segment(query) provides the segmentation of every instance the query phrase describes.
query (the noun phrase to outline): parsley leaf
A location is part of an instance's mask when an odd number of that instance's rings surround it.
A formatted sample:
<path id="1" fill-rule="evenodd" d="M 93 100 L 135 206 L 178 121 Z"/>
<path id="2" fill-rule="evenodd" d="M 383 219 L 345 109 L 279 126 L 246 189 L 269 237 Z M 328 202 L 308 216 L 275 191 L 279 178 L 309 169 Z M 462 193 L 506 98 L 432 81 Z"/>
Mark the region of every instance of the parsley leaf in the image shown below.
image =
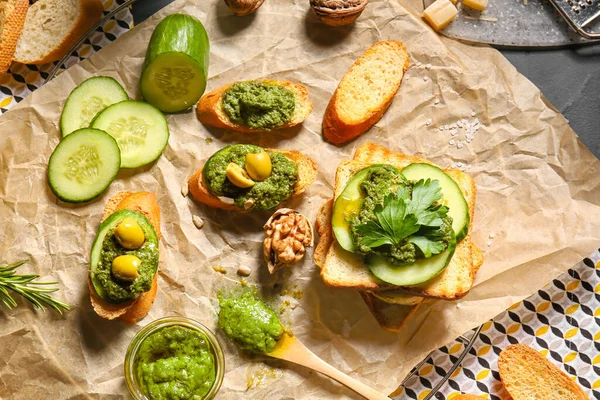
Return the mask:
<path id="1" fill-rule="evenodd" d="M 373 248 L 387 244 L 392 245 L 399 245 L 403 239 L 417 232 L 419 229 L 417 218 L 414 214 L 407 214 L 407 208 L 406 199 L 401 197 L 394 193 L 391 193 L 385 197 L 383 206 L 379 204 L 375 207 L 374 212 L 377 221 L 370 221 L 365 224 L 359 225 L 355 228 L 360 237 L 360 244 Z"/>
<path id="2" fill-rule="evenodd" d="M 447 222 L 448 207 L 438 203 L 442 198 L 442 191 L 438 180 L 422 179 L 415 183 L 411 192 L 407 186 L 400 186 L 396 193 L 391 193 L 384 197 L 383 204 L 377 204 L 373 210 L 374 218 L 363 224 L 354 226 L 358 245 L 373 249 L 386 245 L 398 248 L 410 243 L 419 249 L 426 259 L 447 249 L 447 244 L 444 240 L 444 229 L 448 229 Z"/>

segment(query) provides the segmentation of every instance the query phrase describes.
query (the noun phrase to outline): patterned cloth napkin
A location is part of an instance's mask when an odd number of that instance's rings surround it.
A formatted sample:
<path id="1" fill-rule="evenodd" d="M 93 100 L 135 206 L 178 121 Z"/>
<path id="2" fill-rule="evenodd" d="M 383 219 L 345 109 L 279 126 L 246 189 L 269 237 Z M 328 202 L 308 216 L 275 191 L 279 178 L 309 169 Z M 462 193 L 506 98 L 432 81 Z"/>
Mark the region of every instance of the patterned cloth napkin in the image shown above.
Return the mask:
<path id="1" fill-rule="evenodd" d="M 500 352 L 508 345 L 518 343 L 526 344 L 536 349 L 578 382 L 591 399 L 600 399 L 600 249 L 536 293 L 484 324 L 480 335 L 466 357 L 447 382 L 433 398 L 440 400 L 451 399 L 458 393 L 470 393 L 494 400 L 506 399 L 508 395 L 501 384 L 497 363 Z M 407 382 L 397 398 L 422 400 L 434 394 L 431 389 L 446 375 L 463 351 L 465 344 L 459 340 L 435 351 Z M 471 332 L 464 335 L 468 338 L 472 336 Z"/>
<path id="2" fill-rule="evenodd" d="M 55 67 L 57 63 L 52 63 L 41 65 L 24 65 L 14 63 L 8 73 L 0 76 L 0 114 L 5 112 L 35 90 L 43 85 L 51 72 Z M 86 58 L 100 49 L 109 42 L 116 40 L 119 36 L 133 27 L 133 18 L 127 7 L 102 24 L 70 57 L 61 69 L 65 69 Z M 123 0 L 104 0 L 104 16 L 124 2 Z"/>

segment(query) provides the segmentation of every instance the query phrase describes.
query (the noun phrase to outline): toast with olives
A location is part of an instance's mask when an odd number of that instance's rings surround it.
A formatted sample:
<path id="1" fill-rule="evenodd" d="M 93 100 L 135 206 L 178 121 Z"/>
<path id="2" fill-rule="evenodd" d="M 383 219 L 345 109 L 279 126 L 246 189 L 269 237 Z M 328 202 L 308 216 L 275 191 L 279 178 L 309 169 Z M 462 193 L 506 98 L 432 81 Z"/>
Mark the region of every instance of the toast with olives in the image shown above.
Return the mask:
<path id="1" fill-rule="evenodd" d="M 257 129 L 237 124 L 230 119 L 223 109 L 223 96 L 226 91 L 232 87 L 235 83 L 231 83 L 220 87 L 204 95 L 197 103 L 197 118 L 204 124 L 213 126 L 219 128 L 227 129 L 243 133 L 258 133 L 269 132 L 269 130 Z M 290 128 L 301 124 L 308 116 L 314 107 L 308 97 L 308 90 L 305 86 L 285 80 L 259 80 L 259 82 L 280 86 L 290 90 L 295 96 L 295 106 L 293 114 L 288 122 L 276 128 L 277 130 Z"/>
<path id="2" fill-rule="evenodd" d="M 508 347 L 501 352 L 498 361 L 498 368 L 502 383 L 513 400 L 543 399 L 564 400 L 585 400 L 589 398 L 579 385 L 574 382 L 569 376 L 534 349 L 524 344 L 515 344 Z"/>
<path id="3" fill-rule="evenodd" d="M 158 273 L 156 273 L 153 280 L 150 290 L 142 294 L 138 298 L 122 303 L 116 304 L 110 303 L 100 297 L 95 290 L 90 277 L 88 275 L 88 284 L 90 291 L 90 299 L 93 307 L 96 313 L 103 318 L 111 320 L 118 319 L 129 324 L 133 324 L 146 315 L 151 307 L 157 294 L 158 282 Z M 153 227 L 159 239 L 161 238 L 160 227 L 160 211 L 155 194 L 147 192 L 121 192 L 110 198 L 104 208 L 104 212 L 103 221 L 115 212 L 122 210 L 129 210 L 137 212 L 145 216 Z"/>
<path id="4" fill-rule="evenodd" d="M 298 178 L 292 196 L 297 196 L 303 193 L 309 185 L 313 183 L 316 179 L 318 171 L 316 162 L 309 157 L 298 151 L 292 150 L 264 149 L 268 151 L 283 153 L 289 159 L 295 163 L 298 167 Z M 231 202 L 226 202 L 210 193 L 204 181 L 203 173 L 203 166 L 192 175 L 188 181 L 188 185 L 190 193 L 193 199 L 197 201 L 205 204 L 211 207 L 239 211 L 245 211 Z"/>
<path id="5" fill-rule="evenodd" d="M 376 43 L 357 59 L 341 80 L 328 105 L 324 116 L 322 128 L 324 137 L 329 143 L 340 144 L 349 141 L 364 133 L 379 121 L 391 104 L 393 99 L 401 84 L 404 74 L 408 68 L 410 58 L 404 45 L 400 41 L 389 40 Z"/>
<path id="6" fill-rule="evenodd" d="M 483 261 L 482 253 L 472 242 L 469 234 L 459 243 L 449 264 L 441 273 L 431 280 L 419 285 L 399 287 L 384 282 L 375 277 L 361 258 L 342 249 L 333 236 L 320 238 L 325 242 L 317 244 L 317 257 L 321 266 L 321 277 L 326 284 L 334 287 L 367 291 L 377 291 L 393 289 L 399 289 L 398 296 L 402 297 L 406 294 L 448 300 L 456 300 L 466 295 L 474 283 L 475 274 Z M 422 158 L 395 153 L 385 148 L 372 143 L 366 143 L 358 148 L 352 160 L 342 162 L 337 170 L 334 193 L 335 199 L 339 196 L 354 173 L 372 164 L 390 164 L 400 170 L 412 163 L 433 163 Z M 455 180 L 467 202 L 470 218 L 469 232 L 471 232 L 475 206 L 476 187 L 474 181 L 466 174 L 457 170 L 444 170 L 447 174 Z M 331 224 L 331 219 L 323 223 Z M 326 211 L 322 207 L 321 214 Z"/>

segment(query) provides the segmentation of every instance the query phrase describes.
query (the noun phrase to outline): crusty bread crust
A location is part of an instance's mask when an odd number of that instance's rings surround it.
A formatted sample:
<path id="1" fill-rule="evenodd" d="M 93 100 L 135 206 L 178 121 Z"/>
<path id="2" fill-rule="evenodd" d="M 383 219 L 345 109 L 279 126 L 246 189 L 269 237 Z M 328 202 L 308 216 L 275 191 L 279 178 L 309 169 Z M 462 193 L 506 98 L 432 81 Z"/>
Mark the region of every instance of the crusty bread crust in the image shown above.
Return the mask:
<path id="1" fill-rule="evenodd" d="M 321 264 L 321 277 L 327 285 L 340 288 L 376 291 L 394 289 L 403 289 L 397 292 L 398 301 L 405 301 L 406 294 L 450 300 L 456 300 L 466 295 L 474 283 L 476 272 L 483 261 L 483 256 L 479 249 L 472 243 L 470 233 L 457 246 L 453 257 L 449 265 L 438 276 L 424 284 L 399 288 L 378 279 L 372 274 L 361 258 L 345 251 L 338 245 L 334 237 L 321 236 L 320 240 L 324 240 L 323 244 L 317 244 L 316 252 L 320 258 L 323 252 L 327 249 L 324 260 L 318 259 Z M 352 175 L 359 170 L 373 164 L 386 163 L 401 169 L 412 163 L 432 163 L 428 160 L 396 153 L 373 143 L 366 143 L 358 148 L 352 160 L 341 162 L 336 172 L 336 181 L 334 190 L 335 198 L 340 195 Z M 470 223 L 469 231 L 471 231 L 474 216 L 476 189 L 474 181 L 466 174 L 457 170 L 444 171 L 455 180 L 461 189 L 469 207 Z M 326 220 L 322 214 L 323 223 L 331 224 L 331 217 Z M 326 227 L 320 230 L 327 232 Z"/>
<path id="2" fill-rule="evenodd" d="M 324 116 L 322 128 L 324 137 L 328 142 L 336 144 L 344 143 L 353 139 L 365 132 L 378 122 L 391 104 L 394 97 L 400 86 L 404 74 L 408 68 L 410 58 L 406 49 L 402 42 L 392 41 L 381 41 L 373 45 L 357 59 L 341 80 L 328 105 Z M 374 63 L 375 60 L 382 60 L 389 57 L 394 60 L 393 65 L 399 69 L 397 74 L 390 77 L 386 80 L 383 93 L 376 105 L 362 108 L 360 117 L 350 117 L 347 113 L 347 100 L 342 99 L 351 92 L 363 93 L 373 91 L 370 87 L 357 87 L 356 76 L 363 76 L 368 77 L 367 81 L 377 79 L 376 75 L 385 73 L 389 66 L 384 62 Z M 380 96 L 379 92 L 370 94 L 375 97 Z"/>
<path id="3" fill-rule="evenodd" d="M 11 65 L 18 40 L 21 34 L 26 17 L 29 4 L 29 0 L 10 0 L 0 3 L 0 9 L 2 9 L 4 14 L 4 20 L 0 27 L 0 75 L 6 73 Z M 9 11 L 9 3 L 11 6 Z"/>
<path id="4" fill-rule="evenodd" d="M 513 400 L 545 399 L 560 400 L 587 400 L 588 397 L 579 385 L 572 381 L 565 373 L 534 349 L 524 344 L 517 344 L 509 346 L 501 352 L 498 361 L 498 365 L 501 381 Z"/>
<path id="5" fill-rule="evenodd" d="M 67 33 L 58 46 L 53 49 L 43 57 L 35 60 L 23 59 L 19 59 L 16 53 L 14 61 L 25 64 L 32 64 L 37 65 L 44 64 L 60 60 L 86 32 L 94 26 L 101 19 L 103 12 L 103 5 L 101 0 L 79 0 L 79 4 L 80 12 L 78 17 L 71 30 Z M 27 39 L 27 32 L 23 30 L 21 41 L 26 39 L 31 40 L 35 40 L 35 38 Z M 31 6 L 37 7 L 38 3 Z"/>
<path id="6" fill-rule="evenodd" d="M 406 323 L 416 312 L 425 299 L 421 298 L 416 304 L 412 305 L 391 304 L 379 299 L 369 292 L 360 292 L 361 296 L 380 326 L 385 329 L 394 332 L 398 332 L 404 327 Z"/>
<path id="7" fill-rule="evenodd" d="M 124 303 L 116 304 L 110 303 L 99 297 L 94 288 L 91 279 L 88 274 L 88 284 L 90 291 L 90 300 L 95 311 L 100 317 L 111 320 L 118 318 L 123 321 L 129 324 L 134 324 L 147 314 L 152 305 L 157 293 L 158 283 L 158 272 L 154 277 L 152 286 L 149 291 L 145 292 L 136 299 Z M 134 211 L 143 214 L 149 220 L 156 232 L 159 239 L 161 238 L 160 227 L 160 211 L 155 194 L 148 192 L 120 192 L 109 199 L 105 206 L 103 220 L 115 212 L 126 209 Z"/>
<path id="8" fill-rule="evenodd" d="M 297 196 L 303 193 L 309 185 L 313 183 L 317 177 L 318 170 L 316 162 L 309 157 L 297 151 L 293 150 L 265 149 L 269 151 L 282 153 L 291 160 L 298 165 L 298 180 L 296 184 L 294 192 L 291 196 Z M 209 192 L 203 180 L 202 167 L 192 175 L 188 181 L 188 186 L 193 199 L 212 207 L 243 212 L 246 211 L 233 204 L 229 204 L 224 202 Z"/>
<path id="9" fill-rule="evenodd" d="M 233 123 L 224 112 L 221 105 L 223 94 L 234 84 L 232 83 L 220 87 L 204 95 L 197 103 L 197 118 L 204 124 L 214 126 L 219 128 L 228 129 L 244 133 L 256 133 L 269 132 L 265 130 L 255 129 Z M 313 106 L 308 97 L 308 89 L 303 85 L 284 80 L 259 80 L 267 84 L 273 84 L 285 87 L 295 93 L 296 99 L 296 106 L 291 120 L 286 124 L 276 129 L 285 129 L 293 127 L 302 123 L 308 116 L 312 110 Z"/>

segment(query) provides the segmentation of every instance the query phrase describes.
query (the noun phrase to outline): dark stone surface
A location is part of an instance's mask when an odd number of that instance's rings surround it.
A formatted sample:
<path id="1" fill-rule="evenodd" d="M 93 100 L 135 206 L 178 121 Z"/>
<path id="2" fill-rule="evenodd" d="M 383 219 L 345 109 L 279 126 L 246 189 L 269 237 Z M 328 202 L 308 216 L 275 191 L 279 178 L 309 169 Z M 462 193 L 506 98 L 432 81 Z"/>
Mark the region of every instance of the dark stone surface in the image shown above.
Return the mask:
<path id="1" fill-rule="evenodd" d="M 565 115 L 574 131 L 578 134 L 582 142 L 600 159 L 600 43 L 599 45 L 539 50 L 499 49 L 521 73 L 533 82 L 556 108 Z M 132 10 L 135 23 L 138 24 L 173 0 L 138 0 L 134 5 Z"/>

